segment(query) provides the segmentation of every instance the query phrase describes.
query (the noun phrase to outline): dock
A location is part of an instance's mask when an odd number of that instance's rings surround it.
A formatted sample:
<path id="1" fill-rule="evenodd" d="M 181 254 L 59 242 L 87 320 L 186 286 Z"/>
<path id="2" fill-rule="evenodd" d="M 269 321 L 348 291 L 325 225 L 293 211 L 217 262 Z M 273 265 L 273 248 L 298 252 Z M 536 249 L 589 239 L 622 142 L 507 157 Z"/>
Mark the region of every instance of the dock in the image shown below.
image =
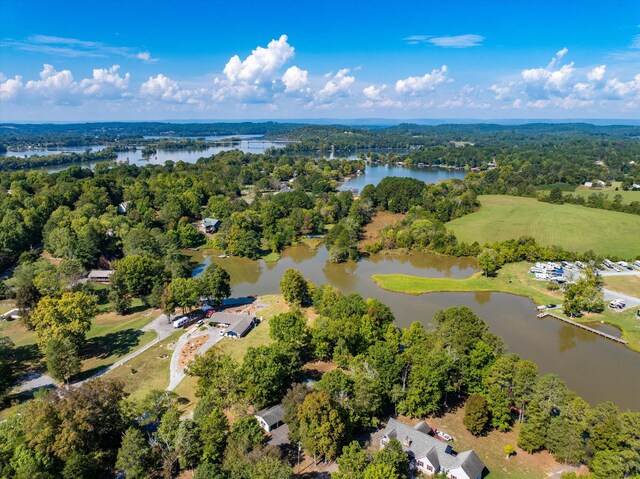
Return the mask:
<path id="1" fill-rule="evenodd" d="M 593 333 L 610 340 L 626 345 L 627 341 L 618 337 L 603 332 L 585 325 L 557 315 L 549 312 L 544 312 L 537 314 L 537 318 L 543 318 L 549 316 L 579 328 Z"/>

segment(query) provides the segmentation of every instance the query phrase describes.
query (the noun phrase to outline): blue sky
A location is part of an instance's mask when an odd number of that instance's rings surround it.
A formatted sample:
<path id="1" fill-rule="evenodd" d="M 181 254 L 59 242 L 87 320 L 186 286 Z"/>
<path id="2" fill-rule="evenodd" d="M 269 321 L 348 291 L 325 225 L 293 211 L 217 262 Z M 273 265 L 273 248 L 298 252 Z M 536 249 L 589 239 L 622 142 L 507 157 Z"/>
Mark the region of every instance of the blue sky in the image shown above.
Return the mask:
<path id="1" fill-rule="evenodd" d="M 640 117 L 640 1 L 392 1 L 198 1 L 182 0 L 130 1 L 115 0 L 55 1 L 1 0 L 0 5 L 0 121 L 89 121 L 113 120 L 317 118 L 560 119 L 603 118 L 636 119 Z"/>

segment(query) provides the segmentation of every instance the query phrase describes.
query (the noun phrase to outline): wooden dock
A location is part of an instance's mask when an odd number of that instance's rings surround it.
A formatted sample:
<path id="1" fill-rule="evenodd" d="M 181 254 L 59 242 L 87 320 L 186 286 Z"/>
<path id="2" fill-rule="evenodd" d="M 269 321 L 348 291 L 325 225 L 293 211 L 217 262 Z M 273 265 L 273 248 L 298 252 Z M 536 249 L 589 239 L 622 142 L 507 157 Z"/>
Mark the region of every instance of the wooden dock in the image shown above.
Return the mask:
<path id="1" fill-rule="evenodd" d="M 603 332 L 585 325 L 557 315 L 549 312 L 543 312 L 537 315 L 538 318 L 543 318 L 549 316 L 582 329 L 593 333 L 610 340 L 626 345 L 627 341 L 618 337 Z"/>

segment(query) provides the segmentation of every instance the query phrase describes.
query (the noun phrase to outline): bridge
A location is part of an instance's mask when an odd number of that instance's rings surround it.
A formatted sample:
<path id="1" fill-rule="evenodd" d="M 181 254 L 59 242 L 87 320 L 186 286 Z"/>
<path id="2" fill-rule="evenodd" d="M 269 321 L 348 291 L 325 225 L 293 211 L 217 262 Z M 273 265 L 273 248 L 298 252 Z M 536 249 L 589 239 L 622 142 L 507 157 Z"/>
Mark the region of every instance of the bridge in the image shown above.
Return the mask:
<path id="1" fill-rule="evenodd" d="M 585 325 L 557 315 L 549 312 L 544 312 L 536 315 L 539 318 L 543 318 L 549 316 L 579 328 L 593 333 L 610 340 L 626 345 L 627 341 L 621 338 L 612 335 L 587 326 Z"/>

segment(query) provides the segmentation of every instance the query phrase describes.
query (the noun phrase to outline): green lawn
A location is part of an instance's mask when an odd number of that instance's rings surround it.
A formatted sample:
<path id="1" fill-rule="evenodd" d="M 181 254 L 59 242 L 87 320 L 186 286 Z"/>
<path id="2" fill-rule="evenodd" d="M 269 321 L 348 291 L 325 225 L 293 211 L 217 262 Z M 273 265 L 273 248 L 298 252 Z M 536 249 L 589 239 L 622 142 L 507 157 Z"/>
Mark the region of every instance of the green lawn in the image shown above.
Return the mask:
<path id="1" fill-rule="evenodd" d="M 601 255 L 608 255 L 631 259 L 640 255 L 640 217 L 636 215 L 596 209 L 575 205 L 554 205 L 538 201 L 532 198 L 517 197 L 502 195 L 485 195 L 479 197 L 482 206 L 478 211 L 447 223 L 447 227 L 451 229 L 459 239 L 470 243 L 477 241 L 482 244 L 489 242 L 516 239 L 524 235 L 533 236 L 540 244 L 548 246 L 557 245 L 571 251 L 584 252 L 590 249 Z"/>
<path id="2" fill-rule="evenodd" d="M 154 389 L 164 390 L 169 383 L 170 363 L 173 352 L 168 346 L 176 341 L 185 332 L 181 330 L 174 333 L 164 340 L 158 343 L 120 367 L 114 369 L 103 376 L 104 378 L 115 379 L 119 379 L 123 381 L 126 392 L 130 393 L 132 399 L 136 400 L 140 400 L 150 391 Z"/>
<path id="3" fill-rule="evenodd" d="M 583 186 L 579 186 L 571 193 L 574 197 L 581 196 L 587 198 L 594 193 L 602 193 L 608 196 L 609 200 L 613 201 L 616 195 L 621 195 L 623 199 L 623 203 L 630 203 L 634 201 L 640 201 L 640 191 L 625 191 L 620 188 L 620 184 L 618 182 L 619 191 L 615 190 L 616 185 L 607 188 L 597 189 L 591 189 Z"/>
<path id="4" fill-rule="evenodd" d="M 604 278 L 605 282 L 605 288 L 628 295 L 636 297 L 640 297 L 640 274 L 635 276 L 609 276 Z"/>

